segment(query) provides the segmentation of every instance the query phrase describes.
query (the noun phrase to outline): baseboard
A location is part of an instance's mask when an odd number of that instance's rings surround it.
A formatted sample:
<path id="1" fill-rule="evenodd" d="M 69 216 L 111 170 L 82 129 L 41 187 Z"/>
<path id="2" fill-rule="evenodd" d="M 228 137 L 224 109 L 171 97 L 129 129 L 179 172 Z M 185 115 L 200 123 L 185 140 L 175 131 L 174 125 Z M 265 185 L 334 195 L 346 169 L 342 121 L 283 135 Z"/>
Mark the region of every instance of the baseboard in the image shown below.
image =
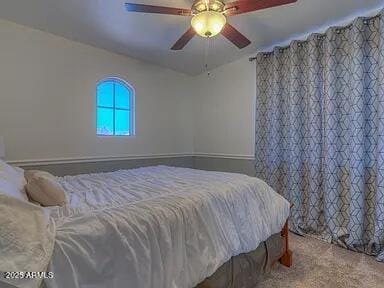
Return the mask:
<path id="1" fill-rule="evenodd" d="M 254 155 L 236 154 L 226 154 L 208 153 L 202 153 L 198 152 L 193 154 L 194 157 L 211 158 L 229 159 L 242 160 L 253 160 L 255 159 Z"/>

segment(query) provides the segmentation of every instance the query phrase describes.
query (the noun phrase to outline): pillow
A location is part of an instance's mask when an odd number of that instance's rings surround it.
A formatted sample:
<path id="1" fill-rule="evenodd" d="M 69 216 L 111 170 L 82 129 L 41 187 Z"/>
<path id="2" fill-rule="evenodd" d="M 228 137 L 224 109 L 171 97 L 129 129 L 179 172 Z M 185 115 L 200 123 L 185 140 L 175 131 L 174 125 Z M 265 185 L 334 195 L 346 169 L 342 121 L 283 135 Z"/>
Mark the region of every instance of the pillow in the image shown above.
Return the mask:
<path id="1" fill-rule="evenodd" d="M 28 196 L 30 197 L 30 199 L 39 203 L 43 206 L 64 206 L 67 202 L 65 192 L 61 185 L 56 181 L 56 177 L 51 174 L 47 172 L 39 171 L 26 171 L 27 184 L 26 188 Z"/>
<path id="2" fill-rule="evenodd" d="M 25 170 L 24 175 L 27 182 L 31 179 L 38 177 L 43 177 L 48 179 L 52 179 L 55 180 L 56 178 L 55 176 L 48 172 L 40 170 Z"/>
<path id="3" fill-rule="evenodd" d="M 26 194 L 25 189 L 26 181 L 24 177 L 24 170 L 20 168 L 11 166 L 5 162 L 0 159 L 0 194 L 6 194 L 6 195 L 18 198 L 22 200 L 28 201 L 28 198 Z"/>
<path id="4" fill-rule="evenodd" d="M 28 198 L 26 194 L 25 189 L 21 190 L 20 190 L 18 186 L 16 185 L 11 181 L 7 180 L 2 177 L 0 177 L 0 195 L 5 195 L 16 198 L 23 201 L 28 201 Z"/>

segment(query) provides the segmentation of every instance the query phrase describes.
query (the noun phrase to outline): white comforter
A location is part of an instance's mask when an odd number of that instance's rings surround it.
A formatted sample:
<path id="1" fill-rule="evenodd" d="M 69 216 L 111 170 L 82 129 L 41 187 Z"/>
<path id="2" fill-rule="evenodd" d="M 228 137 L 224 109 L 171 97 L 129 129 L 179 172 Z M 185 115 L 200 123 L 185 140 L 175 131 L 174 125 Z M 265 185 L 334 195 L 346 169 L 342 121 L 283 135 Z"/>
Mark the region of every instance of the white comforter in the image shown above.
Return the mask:
<path id="1" fill-rule="evenodd" d="M 209 276 L 233 256 L 256 249 L 259 244 L 270 236 L 280 231 L 289 214 L 289 203 L 259 179 L 237 174 L 201 171 L 192 169 L 159 166 L 119 171 L 110 173 L 94 174 L 60 178 L 71 204 L 65 208 L 52 209 L 51 214 L 56 223 L 56 237 L 54 250 L 48 270 L 54 272 L 54 278 L 45 280 L 45 285 L 50 288 L 103 288 L 107 287 L 126 288 L 192 288 Z"/>
<path id="2" fill-rule="evenodd" d="M 37 205 L 12 197 L 5 195 L 0 195 L 0 288 L 4 287 L 33 288 L 39 287 L 42 280 L 45 276 L 45 272 L 51 257 L 54 245 L 55 229 L 54 224 L 45 217 L 43 209 Z M 39 272 L 36 276 L 28 272 Z"/>

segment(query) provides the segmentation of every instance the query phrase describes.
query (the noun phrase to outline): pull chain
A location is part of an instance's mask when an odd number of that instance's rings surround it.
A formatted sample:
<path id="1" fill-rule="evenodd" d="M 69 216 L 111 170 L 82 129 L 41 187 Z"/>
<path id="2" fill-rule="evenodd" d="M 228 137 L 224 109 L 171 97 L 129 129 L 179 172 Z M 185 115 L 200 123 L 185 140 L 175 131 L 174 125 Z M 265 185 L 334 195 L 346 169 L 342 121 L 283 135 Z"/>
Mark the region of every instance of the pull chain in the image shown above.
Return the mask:
<path id="1" fill-rule="evenodd" d="M 212 41 L 211 37 L 207 37 L 207 39 L 205 47 L 205 56 L 204 63 L 205 72 L 206 72 L 209 77 L 210 75 L 210 73 L 208 64 L 209 50 L 211 47 L 211 41 Z M 206 10 L 209 11 L 210 9 L 210 5 L 209 7 L 210 1 L 211 0 L 205 0 Z"/>
<path id="2" fill-rule="evenodd" d="M 205 49 L 204 62 L 205 72 L 206 72 L 209 77 L 210 75 L 209 66 L 208 64 L 209 50 L 211 47 L 211 43 L 212 39 L 209 37 L 207 37 L 206 46 L 205 44 Z"/>

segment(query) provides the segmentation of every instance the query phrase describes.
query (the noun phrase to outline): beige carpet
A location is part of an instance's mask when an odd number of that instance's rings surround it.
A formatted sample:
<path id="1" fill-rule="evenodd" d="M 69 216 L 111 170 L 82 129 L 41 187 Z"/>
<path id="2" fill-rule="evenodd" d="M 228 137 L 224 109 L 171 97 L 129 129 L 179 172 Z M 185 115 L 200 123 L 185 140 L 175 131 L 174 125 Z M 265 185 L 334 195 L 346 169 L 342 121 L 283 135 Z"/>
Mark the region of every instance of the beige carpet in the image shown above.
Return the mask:
<path id="1" fill-rule="evenodd" d="M 277 287 L 294 288 L 372 288 L 384 288 L 384 263 L 379 263 L 372 257 L 357 253 L 308 237 L 301 237 L 296 235 L 290 234 L 291 249 L 293 252 L 293 266 L 290 268 L 286 268 L 280 265 L 276 265 L 269 276 L 256 288 L 273 288 Z"/>

